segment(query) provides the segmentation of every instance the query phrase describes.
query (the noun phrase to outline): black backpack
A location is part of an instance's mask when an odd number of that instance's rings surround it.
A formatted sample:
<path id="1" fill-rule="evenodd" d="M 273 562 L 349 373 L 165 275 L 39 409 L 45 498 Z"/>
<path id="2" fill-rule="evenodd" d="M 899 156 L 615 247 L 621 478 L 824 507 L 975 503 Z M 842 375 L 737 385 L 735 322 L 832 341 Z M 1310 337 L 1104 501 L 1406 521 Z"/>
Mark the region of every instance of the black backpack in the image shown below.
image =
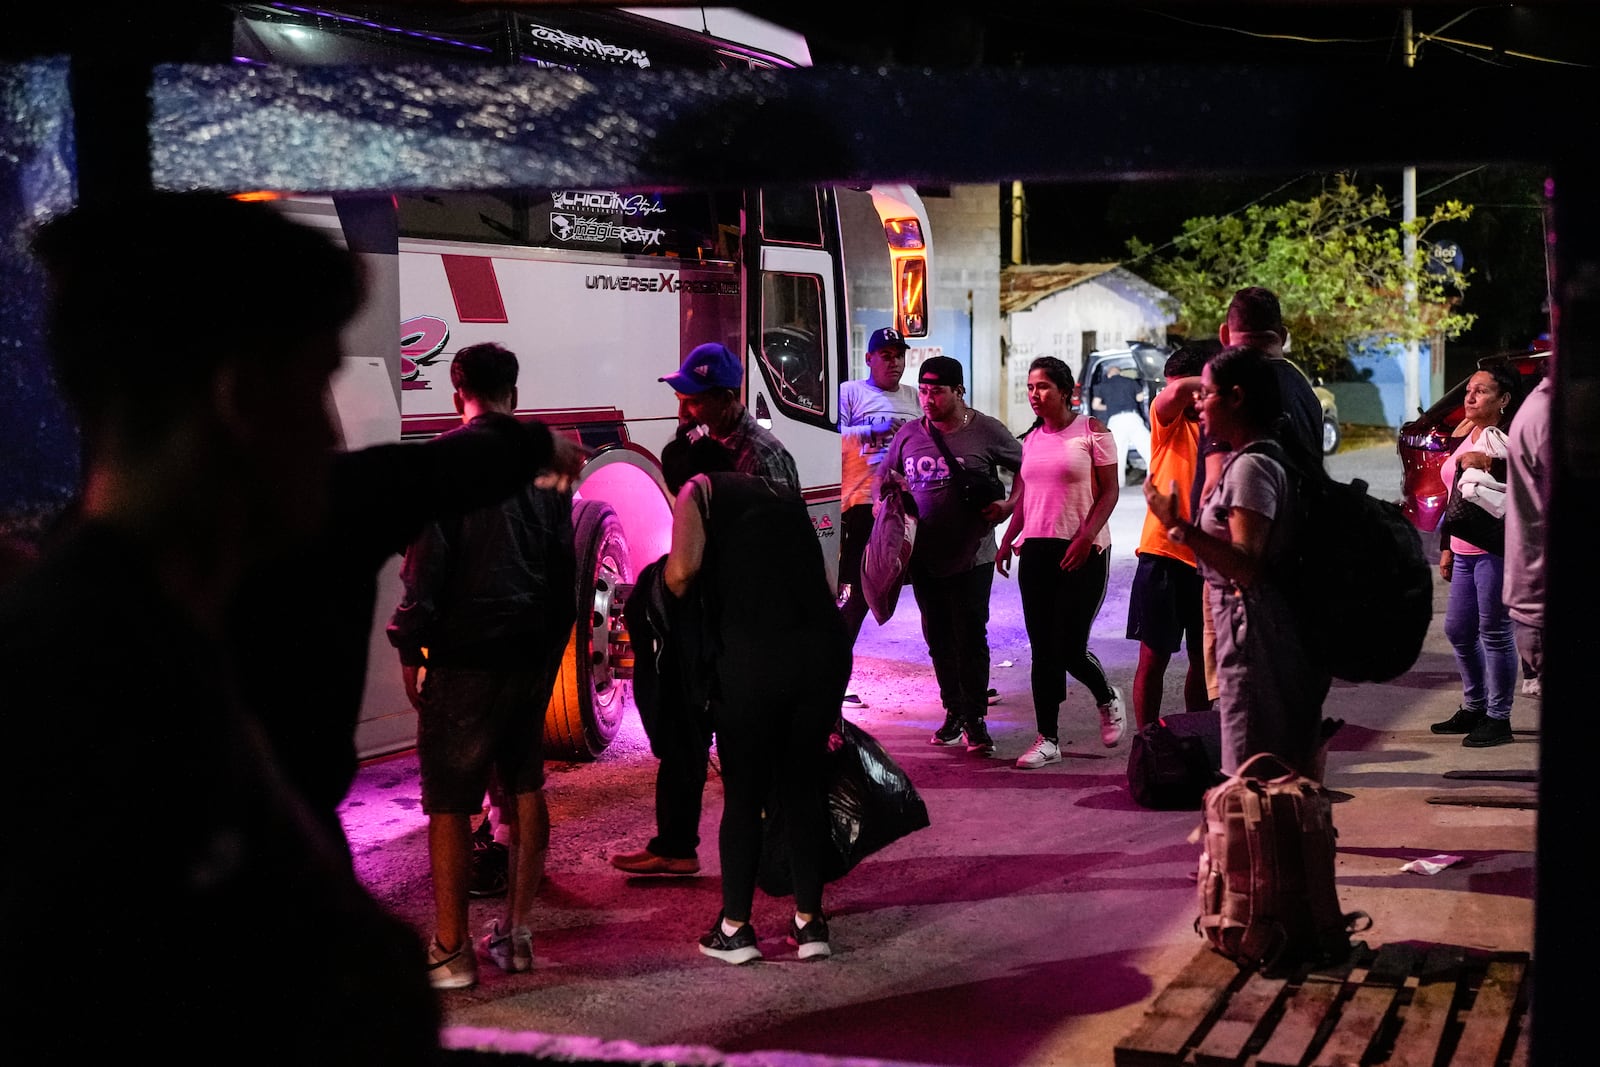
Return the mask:
<path id="1" fill-rule="evenodd" d="M 1308 651 L 1333 677 L 1352 682 L 1385 682 L 1397 677 L 1415 665 L 1431 623 L 1433 611 L 1433 576 L 1417 531 L 1396 504 L 1370 497 L 1363 479 L 1341 484 L 1317 466 L 1297 461 L 1277 442 L 1269 439 L 1254 442 L 1241 451 L 1268 454 L 1283 466 L 1293 486 L 1298 523 L 1292 557 L 1278 579 L 1287 591 Z"/>

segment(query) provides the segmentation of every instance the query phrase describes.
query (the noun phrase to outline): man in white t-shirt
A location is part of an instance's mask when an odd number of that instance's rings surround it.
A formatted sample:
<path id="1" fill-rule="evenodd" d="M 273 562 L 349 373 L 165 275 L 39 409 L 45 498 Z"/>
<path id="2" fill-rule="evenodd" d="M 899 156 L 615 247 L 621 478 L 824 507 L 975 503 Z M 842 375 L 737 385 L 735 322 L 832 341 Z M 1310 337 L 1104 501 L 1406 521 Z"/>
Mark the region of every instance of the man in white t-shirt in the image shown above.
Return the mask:
<path id="1" fill-rule="evenodd" d="M 890 440 L 903 424 L 922 415 L 916 389 L 901 384 L 908 346 L 902 335 L 891 326 L 876 330 L 869 338 L 866 355 L 869 377 L 841 384 L 839 428 L 842 448 L 841 541 L 838 578 L 840 607 L 846 621 L 852 648 L 869 610 L 860 586 L 860 560 L 873 528 L 872 491 L 874 479 Z M 852 689 L 844 696 L 843 707 L 860 709 L 867 706 Z"/>

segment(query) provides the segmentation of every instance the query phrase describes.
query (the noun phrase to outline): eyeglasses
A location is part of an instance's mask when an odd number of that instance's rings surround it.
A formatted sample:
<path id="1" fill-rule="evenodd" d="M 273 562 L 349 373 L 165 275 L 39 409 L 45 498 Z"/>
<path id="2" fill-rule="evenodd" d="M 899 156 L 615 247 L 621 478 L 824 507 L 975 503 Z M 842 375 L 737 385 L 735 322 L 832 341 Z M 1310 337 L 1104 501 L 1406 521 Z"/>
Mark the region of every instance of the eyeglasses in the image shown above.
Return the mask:
<path id="1" fill-rule="evenodd" d="M 1196 398 L 1198 402 L 1203 402 L 1221 394 L 1222 390 L 1214 389 L 1201 388 L 1196 390 Z"/>

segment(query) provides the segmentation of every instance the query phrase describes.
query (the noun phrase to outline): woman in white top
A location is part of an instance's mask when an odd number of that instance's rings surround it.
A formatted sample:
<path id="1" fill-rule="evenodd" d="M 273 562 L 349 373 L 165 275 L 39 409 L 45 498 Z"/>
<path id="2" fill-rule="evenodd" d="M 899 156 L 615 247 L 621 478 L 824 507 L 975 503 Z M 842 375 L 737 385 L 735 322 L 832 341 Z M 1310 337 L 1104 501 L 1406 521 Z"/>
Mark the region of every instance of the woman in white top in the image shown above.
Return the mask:
<path id="1" fill-rule="evenodd" d="M 1492 520 L 1488 512 L 1476 516 L 1487 529 L 1473 534 L 1466 525 L 1447 520 L 1441 527 L 1440 575 L 1449 585 L 1444 631 L 1455 653 L 1463 689 L 1460 708 L 1449 718 L 1430 727 L 1435 734 L 1462 734 L 1465 747 L 1487 747 L 1511 742 L 1510 712 L 1519 665 L 1512 622 L 1502 594 L 1504 567 L 1503 518 Z M 1493 443 L 1516 397 L 1517 380 L 1508 368 L 1476 371 L 1469 379 L 1464 400 L 1464 417 L 1452 433 L 1460 442 L 1439 470 L 1443 484 L 1454 487 L 1461 471 L 1472 468 L 1491 472 L 1504 483 L 1506 448 Z M 1464 533 L 1486 543 L 1477 545 Z"/>
<path id="2" fill-rule="evenodd" d="M 1022 463 L 1006 505 L 1012 517 L 995 557 L 1000 575 L 1007 576 L 1012 550 L 1017 549 L 1019 587 L 1032 657 L 1031 682 L 1038 732 L 1036 741 L 1017 761 L 1018 768 L 1031 769 L 1061 760 L 1057 714 L 1066 694 L 1065 676 L 1069 673 L 1090 690 L 1099 708 L 1102 742 L 1112 748 L 1122 739 L 1125 727 L 1121 692 L 1109 683 L 1101 664 L 1087 646 L 1092 624 L 1104 600 L 1108 580 L 1110 537 L 1106 524 L 1119 496 L 1119 462 L 1113 437 L 1096 418 L 1075 413 L 1069 405 L 1074 382 L 1070 368 L 1056 357 L 1040 357 L 1031 363 L 1027 385 L 1030 404 L 1039 419 L 1024 437 Z"/>

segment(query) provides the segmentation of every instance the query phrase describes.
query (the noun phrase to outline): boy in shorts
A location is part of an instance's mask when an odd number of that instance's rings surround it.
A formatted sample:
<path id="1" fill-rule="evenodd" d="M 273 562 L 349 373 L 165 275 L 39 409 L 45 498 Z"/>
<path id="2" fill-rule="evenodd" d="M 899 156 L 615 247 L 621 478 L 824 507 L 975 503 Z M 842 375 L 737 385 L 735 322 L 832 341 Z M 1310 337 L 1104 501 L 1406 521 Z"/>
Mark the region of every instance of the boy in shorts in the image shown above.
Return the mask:
<path id="1" fill-rule="evenodd" d="M 417 745 L 436 909 L 436 932 L 428 951 L 428 972 L 434 988 L 462 988 L 477 984 L 477 962 L 467 927 L 472 853 L 470 819 L 481 812 L 492 772 L 502 795 L 497 799 L 511 837 L 505 917 L 492 923 L 482 942 L 483 952 L 508 973 L 530 970 L 532 963 L 531 910 L 544 868 L 549 835 L 542 748 L 545 712 L 576 609 L 570 495 L 529 484 L 501 503 L 430 525 L 407 551 L 401 574 L 405 593 L 387 629 L 391 643 L 399 650 L 406 691 L 419 715 Z M 517 359 L 510 351 L 488 342 L 461 349 L 450 367 L 457 409 L 466 423 L 489 413 L 511 414 L 516 408 Z"/>
<path id="2" fill-rule="evenodd" d="M 1173 654 L 1186 647 L 1189 661 L 1184 686 L 1185 710 L 1198 711 L 1209 706 L 1204 667 L 1202 629 L 1202 585 L 1191 549 L 1170 541 L 1164 525 L 1152 514 L 1147 512 L 1136 554 L 1139 559 L 1130 595 L 1127 638 L 1141 642 L 1133 689 L 1133 706 L 1138 729 L 1159 719 L 1163 695 L 1164 675 Z M 1148 476 L 1155 485 L 1190 485 L 1194 480 L 1198 454 L 1199 426 L 1195 398 L 1203 365 L 1222 346 L 1213 340 L 1184 344 L 1168 359 L 1164 372 L 1168 383 L 1151 403 L 1151 453 Z"/>

